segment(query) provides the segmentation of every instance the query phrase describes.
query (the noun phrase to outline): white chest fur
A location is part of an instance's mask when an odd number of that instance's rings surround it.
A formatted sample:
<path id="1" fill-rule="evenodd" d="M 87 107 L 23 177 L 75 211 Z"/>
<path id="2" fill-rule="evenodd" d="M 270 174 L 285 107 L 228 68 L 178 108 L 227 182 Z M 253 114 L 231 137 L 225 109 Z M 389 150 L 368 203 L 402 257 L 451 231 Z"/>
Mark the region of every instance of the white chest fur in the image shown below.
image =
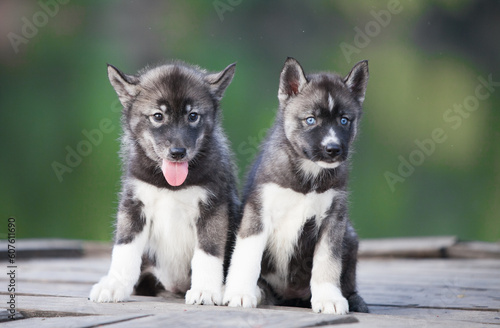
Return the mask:
<path id="1" fill-rule="evenodd" d="M 332 189 L 326 191 L 322 193 L 313 192 L 306 194 L 299 193 L 287 188 L 283 188 L 275 184 L 270 183 L 263 186 L 262 193 L 262 197 L 263 205 L 262 210 L 264 225 L 269 236 L 267 246 L 277 269 L 276 273 L 281 279 L 286 278 L 288 270 L 288 264 L 292 256 L 302 229 L 306 221 L 314 216 L 318 227 L 319 227 L 338 192 Z"/>
<path id="2" fill-rule="evenodd" d="M 197 241 L 196 224 L 200 214 L 199 207 L 200 202 L 206 202 L 208 198 L 208 191 L 200 187 L 191 187 L 176 191 L 161 189 L 136 179 L 134 187 L 136 196 L 144 203 L 143 214 L 146 220 L 146 229 L 149 229 L 149 236 L 145 251 L 155 255 L 157 270 L 156 275 L 167 289 L 181 286 L 185 289 L 189 288 L 190 281 L 189 274 L 191 261 Z"/>

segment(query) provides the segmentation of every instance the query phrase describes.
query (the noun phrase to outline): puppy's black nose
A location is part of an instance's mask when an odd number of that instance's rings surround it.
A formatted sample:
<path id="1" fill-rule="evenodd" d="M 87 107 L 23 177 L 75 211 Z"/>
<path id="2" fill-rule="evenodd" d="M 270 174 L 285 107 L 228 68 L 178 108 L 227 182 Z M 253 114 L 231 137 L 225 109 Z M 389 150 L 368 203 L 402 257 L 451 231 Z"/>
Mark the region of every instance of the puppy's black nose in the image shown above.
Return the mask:
<path id="1" fill-rule="evenodd" d="M 324 148 L 327 155 L 333 158 L 342 154 L 342 150 L 340 145 L 336 143 L 328 143 Z"/>
<path id="2" fill-rule="evenodd" d="M 173 159 L 178 160 L 183 159 L 186 155 L 186 148 L 170 148 L 170 154 Z"/>

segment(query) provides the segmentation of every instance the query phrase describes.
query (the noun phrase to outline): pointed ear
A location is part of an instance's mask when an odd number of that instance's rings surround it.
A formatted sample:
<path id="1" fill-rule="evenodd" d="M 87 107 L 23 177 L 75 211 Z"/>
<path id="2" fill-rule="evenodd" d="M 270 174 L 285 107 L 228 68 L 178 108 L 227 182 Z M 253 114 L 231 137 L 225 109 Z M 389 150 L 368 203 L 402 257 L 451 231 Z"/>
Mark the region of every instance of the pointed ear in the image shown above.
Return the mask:
<path id="1" fill-rule="evenodd" d="M 112 65 L 108 64 L 108 77 L 118 96 L 121 103 L 125 107 L 128 102 L 138 94 L 138 87 L 139 79 L 135 76 L 125 74 Z"/>
<path id="2" fill-rule="evenodd" d="M 207 74 L 205 77 L 205 81 L 209 84 L 209 88 L 218 101 L 223 97 L 224 92 L 231 82 L 234 76 L 236 63 L 233 63 L 226 67 L 223 71 L 216 73 Z"/>
<path id="3" fill-rule="evenodd" d="M 280 102 L 287 100 L 290 97 L 292 97 L 298 94 L 308 82 L 306 78 L 303 70 L 301 66 L 298 61 L 293 58 L 288 57 L 285 63 L 280 76 L 280 82 L 278 96 Z"/>
<path id="4" fill-rule="evenodd" d="M 353 67 L 351 71 L 344 80 L 345 83 L 350 90 L 354 95 L 357 100 L 362 104 L 365 98 L 365 93 L 369 77 L 368 65 L 368 61 L 365 60 L 358 63 Z"/>

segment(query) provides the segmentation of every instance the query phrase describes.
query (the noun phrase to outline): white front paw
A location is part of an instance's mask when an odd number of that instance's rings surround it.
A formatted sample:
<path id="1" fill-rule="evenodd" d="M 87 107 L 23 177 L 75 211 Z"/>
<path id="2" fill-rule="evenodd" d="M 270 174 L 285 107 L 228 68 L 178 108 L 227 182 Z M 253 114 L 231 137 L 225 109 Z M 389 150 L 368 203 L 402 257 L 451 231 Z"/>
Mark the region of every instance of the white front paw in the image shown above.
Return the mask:
<path id="1" fill-rule="evenodd" d="M 227 290 L 224 296 L 223 303 L 224 304 L 230 307 L 234 307 L 255 308 L 259 302 L 260 304 L 261 298 L 261 291 L 259 287 L 256 286 L 255 293 L 249 293 Z"/>
<path id="2" fill-rule="evenodd" d="M 311 300 L 311 305 L 314 312 L 318 313 L 337 314 L 341 315 L 342 314 L 346 314 L 349 312 L 349 308 L 347 300 L 343 296 L 337 297 L 326 298 L 320 299 L 316 298 L 313 296 Z"/>
<path id="3" fill-rule="evenodd" d="M 238 294 L 240 295 L 236 295 L 230 296 L 224 299 L 224 304 L 227 304 L 227 306 L 232 307 L 236 307 L 255 308 L 257 305 L 257 298 L 255 295 L 247 294 Z"/>
<path id="4" fill-rule="evenodd" d="M 191 305 L 195 304 L 204 305 L 218 305 L 222 304 L 222 295 L 220 291 L 216 291 L 196 289 L 191 289 L 186 292 L 185 298 L 186 304 L 191 304 Z"/>
<path id="5" fill-rule="evenodd" d="M 318 284 L 311 281 L 311 305 L 314 312 L 318 313 L 339 314 L 347 314 L 349 311 L 349 307 L 348 302 L 343 296 L 340 290 L 337 286 L 332 283 L 324 283 Z"/>
<path id="6" fill-rule="evenodd" d="M 133 286 L 128 286 L 124 284 L 120 281 L 114 277 L 108 275 L 102 278 L 98 283 L 94 285 L 90 293 L 89 300 L 96 302 L 118 302 L 123 301 L 131 295 L 133 291 Z"/>

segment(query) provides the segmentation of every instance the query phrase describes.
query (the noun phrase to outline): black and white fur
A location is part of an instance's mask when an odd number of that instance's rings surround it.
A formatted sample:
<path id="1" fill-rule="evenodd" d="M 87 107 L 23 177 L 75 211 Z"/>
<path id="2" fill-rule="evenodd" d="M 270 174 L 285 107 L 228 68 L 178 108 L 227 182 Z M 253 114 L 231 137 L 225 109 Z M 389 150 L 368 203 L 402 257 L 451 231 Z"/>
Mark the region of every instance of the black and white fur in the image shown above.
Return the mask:
<path id="1" fill-rule="evenodd" d="M 344 314 L 350 311 L 368 312 L 367 306 L 356 290 L 357 236 L 348 218 L 347 183 L 349 166 L 348 161 L 352 143 L 355 138 L 362 109 L 368 77 L 368 65 L 366 60 L 356 64 L 346 78 L 330 73 L 305 75 L 301 66 L 294 58 L 288 58 L 281 73 L 279 91 L 279 109 L 275 122 L 249 175 L 243 200 L 243 216 L 226 282 L 224 304 L 237 307 L 255 307 L 261 300 L 268 303 L 289 305 L 308 304 L 315 312 Z"/>
<path id="2" fill-rule="evenodd" d="M 117 216 L 115 242 L 109 272 L 91 289 L 90 300 L 97 302 L 116 302 L 126 300 L 132 293 L 141 273 L 141 265 L 146 259 L 153 264 L 153 273 L 166 290 L 175 293 L 185 293 L 186 304 L 222 304 L 223 266 L 228 237 L 235 228 L 239 202 L 236 187 L 235 168 L 227 139 L 222 129 L 219 101 L 234 75 L 235 63 L 218 73 L 212 73 L 178 62 L 142 70 L 138 75 L 127 75 L 108 64 L 108 76 L 123 106 L 122 124 L 123 132 L 121 149 L 123 162 L 122 188 Z M 183 149 L 182 160 L 188 161 L 189 171 L 185 182 L 178 186 L 169 185 L 162 173 L 161 166 L 163 157 L 175 161 L 179 158 L 178 149 Z"/>

